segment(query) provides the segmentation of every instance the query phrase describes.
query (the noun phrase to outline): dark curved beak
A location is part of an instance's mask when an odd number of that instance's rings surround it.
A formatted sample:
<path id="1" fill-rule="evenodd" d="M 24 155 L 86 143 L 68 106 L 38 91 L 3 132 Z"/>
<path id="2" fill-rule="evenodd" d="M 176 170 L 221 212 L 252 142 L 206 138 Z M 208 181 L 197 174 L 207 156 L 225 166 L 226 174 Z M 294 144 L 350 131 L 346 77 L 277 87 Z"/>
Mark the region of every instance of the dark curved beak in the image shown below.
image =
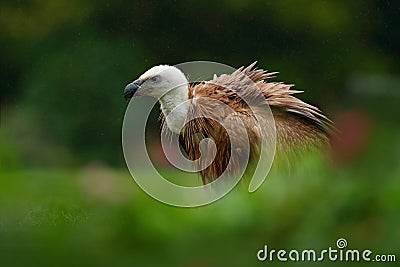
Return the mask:
<path id="1" fill-rule="evenodd" d="M 124 96 L 125 100 L 128 100 L 132 98 L 137 90 L 141 87 L 142 81 L 139 79 L 136 80 L 126 86 L 124 90 Z"/>

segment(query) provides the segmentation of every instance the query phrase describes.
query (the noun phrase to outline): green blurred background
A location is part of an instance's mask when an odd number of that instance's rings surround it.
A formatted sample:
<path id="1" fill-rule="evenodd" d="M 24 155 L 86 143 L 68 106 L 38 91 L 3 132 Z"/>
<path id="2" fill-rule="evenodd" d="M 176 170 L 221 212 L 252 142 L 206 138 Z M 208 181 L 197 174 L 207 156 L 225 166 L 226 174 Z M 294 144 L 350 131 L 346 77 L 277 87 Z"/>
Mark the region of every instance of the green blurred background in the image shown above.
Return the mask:
<path id="1" fill-rule="evenodd" d="M 338 237 L 346 238 L 350 248 L 371 249 L 374 253 L 393 254 L 400 260 L 400 128 L 399 124 L 400 76 L 400 3 L 393 1 L 364 0 L 344 1 L 255 1 L 233 0 L 216 1 L 24 0 L 2 0 L 0 4 L 0 79 L 1 83 L 0 178 L 0 266 L 248 266 L 270 264 L 257 262 L 256 254 L 265 244 L 274 249 L 310 248 L 319 249 L 334 247 Z M 121 145 L 121 127 L 126 104 L 122 96 L 124 86 L 154 64 L 173 64 L 195 60 L 210 60 L 238 67 L 258 60 L 258 67 L 281 72 L 276 79 L 296 84 L 296 88 L 305 91 L 301 98 L 319 106 L 331 117 L 342 132 L 341 139 L 333 140 L 332 152 L 322 158 L 306 154 L 290 168 L 274 166 L 262 188 L 250 195 L 240 186 L 223 199 L 206 207 L 186 209 L 167 206 L 154 200 L 141 191 L 131 178 L 124 162 Z M 276 262 L 272 265 L 288 266 L 301 264 Z M 323 266 L 336 266 L 341 264 L 324 261 Z"/>

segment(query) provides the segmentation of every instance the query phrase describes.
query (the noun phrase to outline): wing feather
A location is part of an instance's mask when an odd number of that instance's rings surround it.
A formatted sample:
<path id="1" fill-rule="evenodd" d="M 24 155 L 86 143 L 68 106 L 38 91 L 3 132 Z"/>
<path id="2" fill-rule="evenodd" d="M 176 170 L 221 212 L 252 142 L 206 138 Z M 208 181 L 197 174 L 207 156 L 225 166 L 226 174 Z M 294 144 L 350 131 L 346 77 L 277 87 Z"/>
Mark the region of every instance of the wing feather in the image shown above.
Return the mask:
<path id="1" fill-rule="evenodd" d="M 199 83 L 189 86 L 189 98 L 197 100 L 192 102 L 189 112 L 199 118 L 192 120 L 186 124 L 181 134 L 180 142 L 187 154 L 189 159 L 194 160 L 200 158 L 199 143 L 204 138 L 212 138 L 218 147 L 216 157 L 211 165 L 200 173 L 204 183 L 208 183 L 219 177 L 225 170 L 231 157 L 229 137 L 223 127 L 210 118 L 214 116 L 221 118 L 228 117 L 224 110 L 217 109 L 206 101 L 201 101 L 202 98 L 211 98 L 222 102 L 235 111 L 235 116 L 230 116 L 230 123 L 240 123 L 236 120 L 241 120 L 246 127 L 251 146 L 251 157 L 257 156 L 260 139 L 260 130 L 257 126 L 257 121 L 248 105 L 261 108 L 265 105 L 269 105 L 273 113 L 276 127 L 278 150 L 290 150 L 297 146 L 316 146 L 328 144 L 328 135 L 335 130 L 332 121 L 325 116 L 318 108 L 299 99 L 295 95 L 304 91 L 292 90 L 293 84 L 286 84 L 282 82 L 268 82 L 268 79 L 275 77 L 277 73 L 255 68 L 256 61 L 246 67 L 242 66 L 231 74 L 214 75 L 212 80 Z M 162 119 L 163 130 L 164 134 L 168 132 L 164 119 Z M 230 138 L 242 138 L 244 132 Z M 240 162 L 239 155 L 232 159 Z M 233 168 L 239 168 L 237 163 Z M 264 98 L 259 98 L 261 93 Z"/>

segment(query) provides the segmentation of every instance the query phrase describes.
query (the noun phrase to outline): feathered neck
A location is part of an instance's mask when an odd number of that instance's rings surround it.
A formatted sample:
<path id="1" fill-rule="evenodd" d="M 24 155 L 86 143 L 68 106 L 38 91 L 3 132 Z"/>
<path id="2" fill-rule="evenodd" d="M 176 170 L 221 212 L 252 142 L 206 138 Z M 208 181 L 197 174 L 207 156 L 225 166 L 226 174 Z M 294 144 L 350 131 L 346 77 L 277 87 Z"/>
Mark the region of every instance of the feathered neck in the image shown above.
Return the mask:
<path id="1" fill-rule="evenodd" d="M 169 129 L 173 132 L 179 134 L 181 129 L 185 122 L 186 117 L 188 112 L 189 103 L 188 102 L 189 89 L 187 83 L 171 90 L 158 99 L 161 106 L 161 110 L 166 118 L 166 122 Z"/>

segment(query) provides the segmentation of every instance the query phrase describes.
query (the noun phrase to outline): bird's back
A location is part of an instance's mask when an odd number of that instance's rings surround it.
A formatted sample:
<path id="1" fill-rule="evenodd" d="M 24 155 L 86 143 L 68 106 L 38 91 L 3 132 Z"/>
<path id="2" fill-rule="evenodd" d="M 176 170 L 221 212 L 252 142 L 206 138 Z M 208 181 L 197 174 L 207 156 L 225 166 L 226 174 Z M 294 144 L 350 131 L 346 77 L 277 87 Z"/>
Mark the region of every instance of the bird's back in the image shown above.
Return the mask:
<path id="1" fill-rule="evenodd" d="M 255 62 L 246 68 L 242 67 L 231 74 L 224 74 L 209 81 L 189 86 L 189 97 L 191 104 L 189 108 L 188 117 L 196 119 L 187 122 L 180 135 L 181 146 L 187 152 L 189 160 L 195 160 L 201 157 L 199 146 L 200 141 L 205 138 L 213 138 L 217 149 L 215 159 L 209 166 L 199 172 L 205 184 L 218 178 L 227 168 L 229 161 L 233 162 L 228 171 L 233 172 L 242 167 L 240 163 L 248 161 L 242 159 L 244 150 L 247 143 L 245 138 L 247 135 L 250 145 L 250 160 L 257 158 L 260 151 L 261 133 L 273 134 L 275 127 L 278 153 L 304 147 L 317 147 L 328 143 L 327 135 L 331 127 L 331 121 L 321 113 L 319 109 L 292 96 L 300 91 L 291 90 L 292 85 L 274 82 L 267 82 L 274 74 L 261 69 L 254 69 Z M 228 135 L 226 128 L 222 124 L 227 125 L 235 130 Z M 235 144 L 235 151 L 231 152 L 231 145 L 233 139 Z M 257 119 L 253 113 L 266 114 Z M 167 127 L 164 123 L 163 132 L 169 132 Z M 269 107 L 274 117 L 268 115 Z"/>

